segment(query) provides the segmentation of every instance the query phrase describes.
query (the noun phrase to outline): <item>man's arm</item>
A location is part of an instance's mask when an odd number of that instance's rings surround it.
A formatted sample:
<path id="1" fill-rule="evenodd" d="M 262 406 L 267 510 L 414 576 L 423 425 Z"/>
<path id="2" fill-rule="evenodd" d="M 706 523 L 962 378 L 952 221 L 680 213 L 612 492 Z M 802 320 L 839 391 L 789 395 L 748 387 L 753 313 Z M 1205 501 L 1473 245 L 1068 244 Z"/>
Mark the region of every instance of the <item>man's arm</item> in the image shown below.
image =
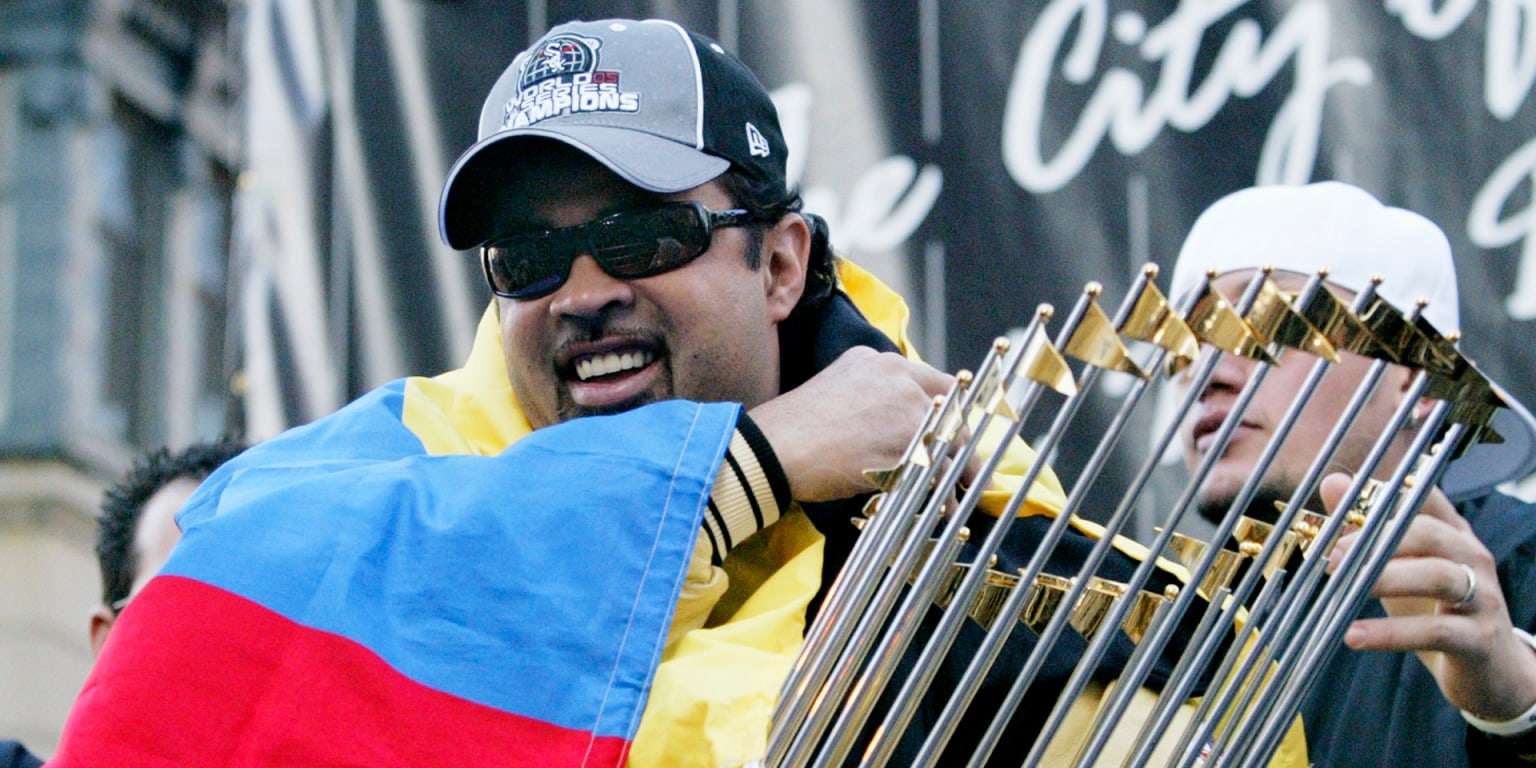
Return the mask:
<path id="1" fill-rule="evenodd" d="M 730 581 L 721 566 L 726 555 L 738 544 L 779 519 L 792 504 L 785 475 L 767 441 L 750 417 L 742 412 L 726 453 L 717 471 L 688 567 L 666 643 L 668 647 L 692 630 L 703 627 L 717 604 L 729 588 Z"/>
<path id="2" fill-rule="evenodd" d="M 865 347 L 854 347 L 804 384 L 750 410 L 750 417 L 759 427 L 785 471 L 794 500 L 805 502 L 841 499 L 876 490 L 863 473 L 868 469 L 881 469 L 896 466 L 933 405 L 933 397 L 947 393 L 955 377 L 894 353 L 881 353 Z"/>
<path id="3" fill-rule="evenodd" d="M 1387 618 L 1359 620 L 1351 625 L 1344 638 L 1347 645 L 1357 650 L 1414 651 L 1434 677 L 1443 695 L 1453 705 L 1485 722 L 1502 723 L 1526 718 L 1536 706 L 1536 652 L 1513 627 L 1506 599 L 1499 581 L 1494 557 L 1441 492 L 1435 491 L 1412 524 L 1372 591 L 1389 614 Z M 1338 474 L 1324 480 L 1323 496 L 1332 508 L 1347 489 L 1348 478 Z M 1334 567 L 1356 543 L 1355 534 L 1342 537 L 1329 557 Z M 1532 739 L 1512 740 L 1502 746 L 1536 752 Z M 1471 599 L 1461 603 L 1471 587 L 1465 564 L 1477 585 Z"/>

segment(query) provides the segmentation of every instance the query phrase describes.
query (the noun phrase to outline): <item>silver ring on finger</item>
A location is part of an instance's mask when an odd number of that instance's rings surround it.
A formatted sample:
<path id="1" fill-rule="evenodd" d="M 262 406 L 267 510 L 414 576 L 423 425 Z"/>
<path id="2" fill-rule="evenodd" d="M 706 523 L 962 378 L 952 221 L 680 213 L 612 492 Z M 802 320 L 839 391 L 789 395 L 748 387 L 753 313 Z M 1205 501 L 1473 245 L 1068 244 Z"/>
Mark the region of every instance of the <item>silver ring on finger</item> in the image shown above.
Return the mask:
<path id="1" fill-rule="evenodd" d="M 1464 594 L 1456 601 L 1448 605 L 1451 610 L 1459 610 L 1467 607 L 1476 599 L 1478 588 L 1478 583 L 1475 571 L 1471 566 L 1465 563 L 1456 563 L 1467 576 L 1468 585 Z"/>

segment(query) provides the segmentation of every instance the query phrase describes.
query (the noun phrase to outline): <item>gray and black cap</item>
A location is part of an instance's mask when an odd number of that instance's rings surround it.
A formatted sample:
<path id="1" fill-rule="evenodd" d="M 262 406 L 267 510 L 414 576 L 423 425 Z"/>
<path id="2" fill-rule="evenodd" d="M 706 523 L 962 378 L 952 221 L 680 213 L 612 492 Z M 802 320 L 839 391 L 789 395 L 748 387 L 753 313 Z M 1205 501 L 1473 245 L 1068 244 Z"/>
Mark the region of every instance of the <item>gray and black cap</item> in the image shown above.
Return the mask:
<path id="1" fill-rule="evenodd" d="M 515 58 L 490 91 L 481 112 L 477 142 L 461 154 L 450 171 L 440 200 L 439 221 L 442 239 L 453 249 L 473 249 L 493 237 L 491 212 L 495 199 L 499 164 L 484 162 L 489 156 L 517 150 L 518 140 L 531 137 L 556 140 L 584 152 L 633 185 L 658 193 L 678 193 L 708 182 L 734 166 L 764 199 L 780 200 L 787 196 L 786 149 L 775 106 L 767 92 L 751 71 L 719 44 L 667 20 L 604 20 L 560 24 Z"/>

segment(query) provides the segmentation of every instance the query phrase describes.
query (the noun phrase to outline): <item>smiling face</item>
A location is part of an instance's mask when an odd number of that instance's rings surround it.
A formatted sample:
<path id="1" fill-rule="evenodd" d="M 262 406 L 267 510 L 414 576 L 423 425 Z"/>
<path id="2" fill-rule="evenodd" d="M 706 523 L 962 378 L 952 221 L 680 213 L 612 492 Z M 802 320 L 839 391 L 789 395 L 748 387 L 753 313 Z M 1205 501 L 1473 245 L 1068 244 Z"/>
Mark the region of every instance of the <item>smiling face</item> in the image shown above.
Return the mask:
<path id="1" fill-rule="evenodd" d="M 798 273 L 774 254 L 785 246 L 783 221 L 764 232 L 762 264 L 755 268 L 748 266 L 749 231 L 740 227 L 717 228 L 708 250 L 682 268 L 645 278 L 626 280 L 610 277 L 589 254 L 577 257 L 564 284 L 548 295 L 528 300 L 498 298 L 503 349 L 512 388 L 534 428 L 581 416 L 618 412 L 674 397 L 707 402 L 739 402 L 751 407 L 777 395 L 779 381 L 777 323 L 789 314 L 803 287 L 803 258 Z M 695 200 L 712 210 L 731 209 L 735 204 L 717 180 L 675 195 L 657 195 L 632 186 L 584 155 L 559 145 L 547 145 L 519 157 L 497 207 L 496 230 L 503 232 L 575 226 L 621 211 L 648 208 L 667 201 Z"/>
<path id="2" fill-rule="evenodd" d="M 1212 520 L 1222 517 L 1255 468 L 1317 358 L 1288 348 L 1266 377 L 1222 455 L 1201 487 L 1197 500 L 1202 514 Z M 1371 359 L 1341 352 L 1342 362 L 1333 366 L 1323 378 L 1265 474 L 1259 496 L 1260 503 L 1290 498 L 1372 364 Z M 1227 418 L 1257 363 L 1234 355 L 1223 355 L 1208 386 L 1179 428 L 1186 466 L 1193 470 L 1204 457 L 1223 421 Z M 1385 429 L 1411 378 L 1408 369 L 1390 365 L 1331 461 L 1330 471 L 1352 471 L 1360 466 L 1375 440 Z M 1213 287 L 1234 302 L 1254 273 L 1249 270 L 1225 274 L 1213 281 Z M 1297 274 L 1276 272 L 1272 280 L 1282 289 L 1297 291 L 1306 281 Z M 1406 433 L 1401 433 L 1383 467 L 1394 465 L 1407 443 Z M 1346 300 L 1350 292 L 1335 289 Z M 1273 517 L 1273 507 L 1263 510 Z"/>

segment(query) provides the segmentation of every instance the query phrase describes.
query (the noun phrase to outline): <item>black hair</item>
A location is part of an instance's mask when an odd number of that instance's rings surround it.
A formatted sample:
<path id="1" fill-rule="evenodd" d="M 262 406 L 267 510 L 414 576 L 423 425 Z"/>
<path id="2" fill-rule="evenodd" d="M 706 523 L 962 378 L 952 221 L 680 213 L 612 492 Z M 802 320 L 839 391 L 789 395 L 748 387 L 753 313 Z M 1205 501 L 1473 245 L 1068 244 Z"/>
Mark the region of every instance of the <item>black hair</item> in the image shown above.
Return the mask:
<path id="1" fill-rule="evenodd" d="M 105 492 L 98 521 L 96 552 L 101 572 L 103 604 L 113 606 L 129 596 L 138 569 L 137 554 L 133 546 L 137 528 L 147 502 L 154 494 L 171 482 L 184 478 L 201 481 L 227 461 L 245 449 L 246 445 L 238 439 L 226 437 L 217 441 L 196 443 L 174 454 L 164 447 L 143 454 L 131 469 Z"/>
<path id="2" fill-rule="evenodd" d="M 836 259 L 830 248 L 828 224 L 820 216 L 802 212 L 803 200 L 798 190 L 791 190 L 786 194 L 766 193 L 760 185 L 756 186 L 739 171 L 733 168 L 718 178 L 724 189 L 732 198 L 735 205 L 747 211 L 753 225 L 746 227 L 749 239 L 747 252 L 748 266 L 755 269 L 760 265 L 764 229 L 789 213 L 798 213 L 805 219 L 811 234 L 811 249 L 804 292 L 794 312 L 811 311 L 823 305 L 831 296 L 836 286 Z"/>

